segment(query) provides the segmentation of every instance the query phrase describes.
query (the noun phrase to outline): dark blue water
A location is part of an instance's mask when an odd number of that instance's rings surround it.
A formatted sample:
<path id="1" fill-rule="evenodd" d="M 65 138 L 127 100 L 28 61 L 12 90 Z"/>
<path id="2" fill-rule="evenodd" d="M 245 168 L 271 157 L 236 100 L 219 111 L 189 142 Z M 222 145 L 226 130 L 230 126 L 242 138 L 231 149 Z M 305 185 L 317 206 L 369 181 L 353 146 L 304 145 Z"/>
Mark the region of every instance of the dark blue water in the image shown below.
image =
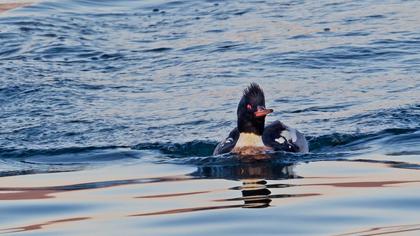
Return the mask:
<path id="1" fill-rule="evenodd" d="M 39 2 L 0 14 L 0 233 L 23 232 L 37 234 L 88 234 L 99 229 L 100 234 L 190 235 L 285 234 L 366 234 L 419 232 L 420 130 L 420 21 L 418 17 L 419 2 L 410 1 L 113 1 L 68 0 Z M 212 157 L 214 146 L 236 125 L 236 107 L 243 89 L 251 82 L 257 82 L 264 88 L 267 105 L 275 111 L 267 121 L 279 120 L 304 132 L 310 141 L 310 154 L 275 153 L 271 159 L 261 161 L 243 160 L 234 156 Z"/>

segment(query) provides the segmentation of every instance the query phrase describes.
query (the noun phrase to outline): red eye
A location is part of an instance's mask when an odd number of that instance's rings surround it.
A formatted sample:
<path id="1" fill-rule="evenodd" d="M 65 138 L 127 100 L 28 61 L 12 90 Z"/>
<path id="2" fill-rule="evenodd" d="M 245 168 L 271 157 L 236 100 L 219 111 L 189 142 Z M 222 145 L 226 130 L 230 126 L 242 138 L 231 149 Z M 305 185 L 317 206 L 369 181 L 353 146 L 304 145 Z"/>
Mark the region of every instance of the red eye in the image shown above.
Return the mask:
<path id="1" fill-rule="evenodd" d="M 248 104 L 247 105 L 247 109 L 250 110 L 252 109 L 252 105 Z"/>

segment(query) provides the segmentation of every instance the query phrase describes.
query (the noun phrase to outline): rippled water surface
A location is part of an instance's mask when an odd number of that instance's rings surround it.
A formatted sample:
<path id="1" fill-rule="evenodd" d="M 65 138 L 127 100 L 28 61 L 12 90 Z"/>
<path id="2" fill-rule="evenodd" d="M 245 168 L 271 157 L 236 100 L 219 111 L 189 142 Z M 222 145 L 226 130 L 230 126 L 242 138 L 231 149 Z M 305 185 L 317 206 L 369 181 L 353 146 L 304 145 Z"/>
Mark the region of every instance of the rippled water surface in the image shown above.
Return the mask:
<path id="1" fill-rule="evenodd" d="M 420 24 L 418 1 L 158 1 L 126 1 L 59 0 L 38 2 L 0 13 L 0 234 L 65 235 L 327 235 L 419 235 L 420 231 Z M 228 155 L 219 157 L 212 156 L 213 147 L 236 125 L 236 107 L 243 89 L 254 80 L 265 89 L 267 106 L 275 110 L 267 122 L 279 119 L 308 135 L 311 150 L 309 154 L 275 153 L 269 160 L 250 160 Z"/>

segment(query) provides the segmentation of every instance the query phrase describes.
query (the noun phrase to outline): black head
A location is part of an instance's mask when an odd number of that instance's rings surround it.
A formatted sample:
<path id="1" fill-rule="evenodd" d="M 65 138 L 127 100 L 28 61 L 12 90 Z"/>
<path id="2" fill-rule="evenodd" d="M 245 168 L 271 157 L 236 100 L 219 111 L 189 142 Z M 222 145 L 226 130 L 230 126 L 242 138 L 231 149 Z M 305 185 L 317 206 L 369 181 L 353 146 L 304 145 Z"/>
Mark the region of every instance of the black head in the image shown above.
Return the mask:
<path id="1" fill-rule="evenodd" d="M 261 136 L 264 130 L 265 120 L 266 115 L 274 111 L 271 109 L 265 109 L 265 99 L 263 90 L 255 83 L 251 83 L 244 91 L 243 95 L 238 105 L 237 113 L 238 119 L 238 128 L 239 132 L 254 133 Z"/>

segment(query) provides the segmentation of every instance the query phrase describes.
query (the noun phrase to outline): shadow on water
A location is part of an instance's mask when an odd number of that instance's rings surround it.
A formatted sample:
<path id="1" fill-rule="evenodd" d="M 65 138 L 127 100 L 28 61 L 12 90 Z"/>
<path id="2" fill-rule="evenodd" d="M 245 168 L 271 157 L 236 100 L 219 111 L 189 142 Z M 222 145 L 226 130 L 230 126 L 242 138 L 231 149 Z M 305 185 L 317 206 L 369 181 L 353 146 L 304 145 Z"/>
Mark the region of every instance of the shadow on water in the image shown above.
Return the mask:
<path id="1" fill-rule="evenodd" d="M 221 166 L 199 166 L 196 171 L 190 174 L 191 176 L 209 179 L 223 179 L 238 180 L 242 182 L 242 186 L 231 188 L 233 190 L 237 190 L 241 191 L 242 197 L 219 200 L 217 201 L 224 201 L 228 202 L 239 201 L 243 201 L 243 204 L 239 207 L 250 208 L 257 208 L 268 207 L 273 198 L 277 198 L 298 197 L 295 195 L 286 194 L 274 195 L 271 194 L 270 188 L 285 188 L 289 185 L 267 185 L 266 179 L 274 180 L 300 178 L 293 171 L 293 164 L 287 164 L 269 161 L 263 161 L 246 161 L 242 163 L 239 161 L 237 165 Z"/>
<path id="2" fill-rule="evenodd" d="M 225 202 L 243 201 L 242 208 L 261 208 L 270 206 L 270 202 L 275 198 L 288 198 L 314 196 L 319 194 L 272 194 L 272 189 L 285 189 L 294 186 L 289 184 L 267 184 L 267 180 L 285 180 L 289 179 L 304 178 L 295 174 L 293 169 L 295 165 L 269 161 L 263 161 L 247 161 L 238 165 L 230 166 L 206 166 L 198 167 L 196 171 L 190 174 L 190 175 L 208 179 L 225 179 L 238 180 L 242 182 L 242 186 L 234 187 L 230 190 L 237 190 L 241 191 L 242 197 L 216 200 L 220 202 L 227 201 Z"/>

